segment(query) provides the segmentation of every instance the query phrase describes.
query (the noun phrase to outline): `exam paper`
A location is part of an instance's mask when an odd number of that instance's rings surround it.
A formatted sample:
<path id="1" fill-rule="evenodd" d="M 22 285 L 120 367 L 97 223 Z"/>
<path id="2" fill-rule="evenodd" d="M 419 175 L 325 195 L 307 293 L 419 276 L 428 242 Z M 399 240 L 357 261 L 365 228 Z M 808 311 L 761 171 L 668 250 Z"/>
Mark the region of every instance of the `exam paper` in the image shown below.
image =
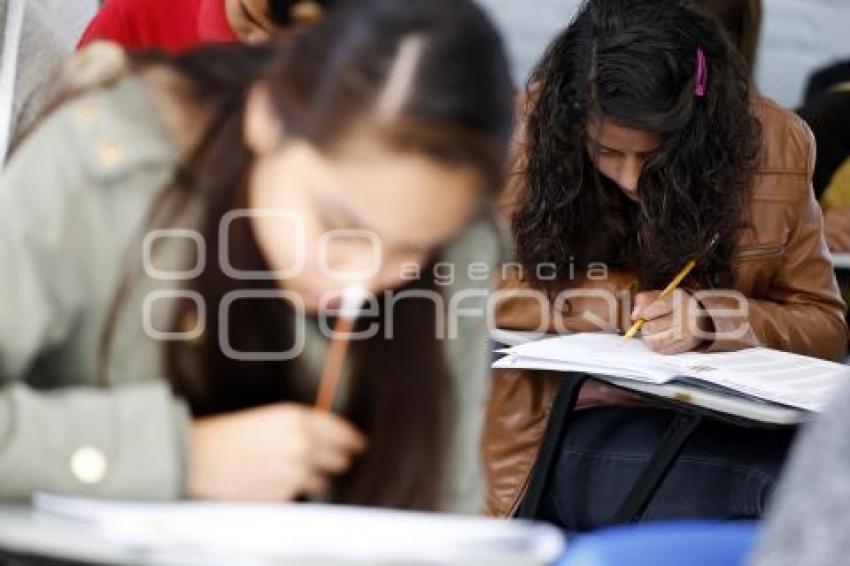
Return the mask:
<path id="1" fill-rule="evenodd" d="M 651 351 L 638 339 L 624 341 L 620 335 L 603 333 L 578 333 L 571 335 L 545 339 L 527 343 L 506 350 L 507 356 L 493 364 L 498 368 L 520 367 L 530 369 L 561 371 L 576 371 L 611 375 L 656 384 L 663 384 L 672 381 L 681 370 L 671 362 L 671 358 Z"/>
<path id="2" fill-rule="evenodd" d="M 822 412 L 841 388 L 850 383 L 850 370 L 847 366 L 809 357 L 763 348 L 752 348 L 733 352 L 715 353 L 689 353 L 667 356 L 653 352 L 639 339 L 624 341 L 619 335 L 600 333 L 581 333 L 547 339 L 520 345 L 506 350 L 507 355 L 493 365 L 497 368 L 517 368 L 562 371 L 573 371 L 629 379 L 659 385 L 677 381 L 700 383 L 779 404 L 815 412 Z"/>
<path id="3" fill-rule="evenodd" d="M 311 504 L 273 504 L 153 503 L 111 502 L 39 494 L 34 499 L 34 506 L 38 512 L 89 523 L 111 541 L 162 555 L 168 552 L 209 556 L 210 563 L 218 556 L 229 557 L 228 562 L 257 564 L 294 563 L 441 564 L 550 564 L 563 553 L 564 539 L 560 531 L 551 526 L 468 517 Z"/>
<path id="4" fill-rule="evenodd" d="M 814 412 L 823 412 L 841 388 L 850 383 L 850 367 L 818 359 L 762 348 L 753 348 L 737 352 L 706 354 L 689 353 L 676 356 L 676 363 L 680 368 L 680 374 L 690 376 L 698 380 L 733 390 L 765 400 Z"/>

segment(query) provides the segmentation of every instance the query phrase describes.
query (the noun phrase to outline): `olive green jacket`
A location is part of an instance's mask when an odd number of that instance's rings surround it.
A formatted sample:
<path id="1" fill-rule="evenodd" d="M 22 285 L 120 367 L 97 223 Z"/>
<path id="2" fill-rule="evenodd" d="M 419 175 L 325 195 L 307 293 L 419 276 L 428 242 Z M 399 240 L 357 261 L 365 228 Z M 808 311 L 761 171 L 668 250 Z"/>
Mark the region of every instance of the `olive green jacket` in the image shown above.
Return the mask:
<path id="1" fill-rule="evenodd" d="M 117 288 L 126 272 L 140 273 L 146 215 L 154 198 L 174 175 L 177 154 L 139 80 L 128 75 L 111 85 L 88 93 L 62 106 L 20 147 L 0 181 L 0 471 L 0 500 L 21 500 L 38 491 L 111 498 L 174 499 L 183 495 L 190 414 L 185 403 L 172 395 L 164 375 L 160 344 L 145 331 L 144 312 L 149 306 L 154 329 L 158 308 L 155 293 L 175 284 L 141 275 L 120 318 L 108 369 L 109 387 L 96 387 L 97 356 L 101 334 Z M 446 510 L 477 512 L 483 490 L 479 446 L 488 386 L 487 328 L 484 317 L 465 314 L 458 319 L 459 339 L 446 341 L 447 358 L 455 378 L 456 420 L 452 444 Z M 445 260 L 455 262 L 456 281 L 444 292 L 448 300 L 458 290 L 472 293 L 458 302 L 464 311 L 482 303 L 490 284 L 481 265 L 469 272 L 470 263 L 495 264 L 501 256 L 500 236 L 489 221 L 480 221 L 447 250 Z M 306 353 L 308 370 L 318 375 L 327 342 L 315 331 L 309 335 Z"/>

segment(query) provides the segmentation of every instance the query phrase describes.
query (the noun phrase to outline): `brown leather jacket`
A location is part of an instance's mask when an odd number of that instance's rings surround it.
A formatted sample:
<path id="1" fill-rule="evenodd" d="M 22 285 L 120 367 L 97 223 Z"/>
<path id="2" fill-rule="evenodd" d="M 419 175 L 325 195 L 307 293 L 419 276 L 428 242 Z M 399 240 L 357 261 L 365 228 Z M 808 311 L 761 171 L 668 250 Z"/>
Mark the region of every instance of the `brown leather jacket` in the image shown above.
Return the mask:
<path id="1" fill-rule="evenodd" d="M 699 298 L 714 320 L 716 330 L 723 332 L 749 322 L 749 330 L 742 336 L 712 343 L 711 350 L 729 350 L 758 345 L 834 360 L 844 358 L 848 331 L 844 320 L 845 306 L 841 300 L 822 232 L 822 217 L 811 186 L 815 155 L 813 136 L 800 118 L 763 97 L 754 102 L 754 111 L 762 125 L 763 145 L 748 212 L 751 229 L 741 230 L 736 258 L 735 287 L 745 298 L 748 314 L 731 315 L 727 310 L 740 305 L 732 298 Z M 515 513 L 525 489 L 560 381 L 557 376 L 514 370 L 495 371 L 483 448 L 488 481 L 487 514 L 506 517 Z M 501 301 L 497 315 L 498 327 L 517 330 L 538 330 L 542 325 L 549 329 L 599 330 L 600 321 L 622 330 L 630 313 L 592 297 L 571 297 L 557 313 L 551 304 L 546 313 L 538 300 L 519 297 Z M 611 273 L 605 281 L 594 281 L 579 274 L 578 287 L 632 295 L 637 287 L 635 277 L 629 273 Z M 524 192 L 518 175 L 507 192 L 503 210 L 508 216 Z M 502 291 L 524 289 L 525 284 L 517 278 L 506 280 Z"/>

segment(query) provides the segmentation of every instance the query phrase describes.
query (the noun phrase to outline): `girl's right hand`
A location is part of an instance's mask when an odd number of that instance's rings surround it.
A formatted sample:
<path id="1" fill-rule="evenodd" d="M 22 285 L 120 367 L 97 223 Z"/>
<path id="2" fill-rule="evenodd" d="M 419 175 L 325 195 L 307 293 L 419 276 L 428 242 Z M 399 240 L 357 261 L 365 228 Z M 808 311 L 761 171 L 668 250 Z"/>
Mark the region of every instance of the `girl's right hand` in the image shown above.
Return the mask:
<path id="1" fill-rule="evenodd" d="M 293 404 L 281 404 L 231 414 L 194 420 L 190 435 L 187 489 L 189 497 L 216 500 L 289 501 L 303 495 L 319 496 L 326 492 L 331 476 L 345 472 L 350 466 L 354 457 L 366 448 L 365 438 L 350 424 L 334 414 L 317 411 L 310 407 Z"/>

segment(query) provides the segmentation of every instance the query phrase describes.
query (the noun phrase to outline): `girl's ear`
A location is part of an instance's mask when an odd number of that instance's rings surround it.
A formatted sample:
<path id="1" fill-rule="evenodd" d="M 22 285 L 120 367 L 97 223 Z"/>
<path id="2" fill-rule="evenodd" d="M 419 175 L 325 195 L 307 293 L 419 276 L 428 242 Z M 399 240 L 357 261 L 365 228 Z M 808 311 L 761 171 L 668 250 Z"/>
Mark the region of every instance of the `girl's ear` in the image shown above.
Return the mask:
<path id="1" fill-rule="evenodd" d="M 279 149 L 283 141 L 284 136 L 280 123 L 280 119 L 273 105 L 270 92 L 265 85 L 259 84 L 252 87 L 247 97 L 243 129 L 246 146 L 256 155 L 263 155 Z"/>

